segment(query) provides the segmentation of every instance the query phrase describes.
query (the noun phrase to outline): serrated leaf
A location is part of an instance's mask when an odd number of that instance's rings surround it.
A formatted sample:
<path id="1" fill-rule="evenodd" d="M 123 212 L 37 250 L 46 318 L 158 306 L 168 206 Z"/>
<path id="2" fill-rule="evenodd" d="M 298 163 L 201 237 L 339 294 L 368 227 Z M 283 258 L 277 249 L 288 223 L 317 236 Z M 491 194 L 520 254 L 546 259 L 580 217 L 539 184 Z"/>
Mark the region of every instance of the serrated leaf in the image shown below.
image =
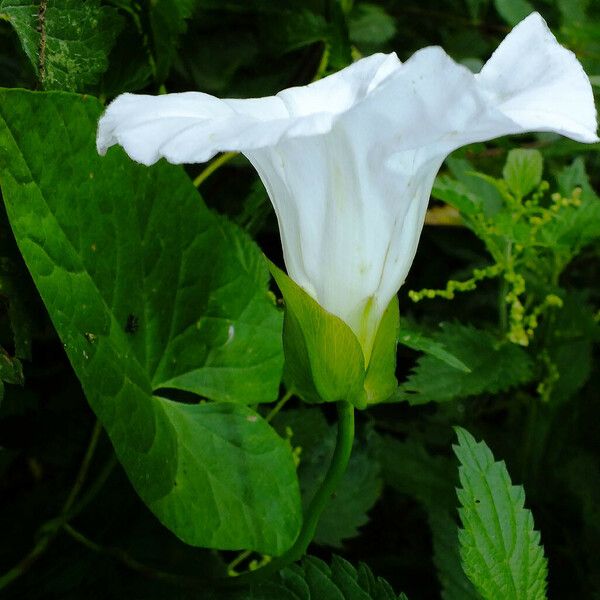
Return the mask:
<path id="1" fill-rule="evenodd" d="M 540 183 L 542 179 L 543 165 L 543 159 L 542 155 L 538 150 L 532 149 L 514 149 L 509 152 L 503 171 L 503 177 L 512 193 L 519 199 L 523 198 L 535 189 Z"/>
<path id="2" fill-rule="evenodd" d="M 437 571 L 441 587 L 441 594 L 442 600 L 477 600 L 481 598 L 463 571 L 459 548 L 459 540 L 457 524 L 453 514 L 447 510 L 429 507 L 428 512 L 428 521 L 432 535 L 433 554 L 432 559 Z"/>
<path id="3" fill-rule="evenodd" d="M 180 36 L 187 30 L 187 21 L 193 14 L 199 0 L 154 0 L 150 3 L 149 16 L 154 46 L 154 56 L 157 81 L 162 82 L 167 76 L 172 63 L 176 56 Z"/>
<path id="4" fill-rule="evenodd" d="M 96 124 L 103 107 L 95 99 L 68 94 L 1 90 L 0 95 L 0 181 L 9 219 L 20 249 L 90 404 L 107 430 L 117 454 L 138 493 L 163 523 L 189 544 L 232 549 L 253 548 L 269 554 L 281 554 L 297 536 L 301 518 L 298 484 L 290 448 L 257 414 L 242 404 L 269 401 L 277 397 L 282 365 L 281 316 L 268 296 L 266 269 L 259 251 L 240 230 L 208 211 L 183 169 L 163 163 L 149 169 L 133 163 L 119 149 L 99 158 L 94 147 Z M 221 402 L 185 405 L 165 399 L 165 388 L 178 388 Z"/>
<path id="5" fill-rule="evenodd" d="M 522 487 L 512 485 L 504 462 L 496 462 L 490 450 L 484 442 L 478 442 L 464 429 L 456 428 L 459 444 L 453 447 L 460 462 L 459 473 L 461 488 L 457 492 L 462 507 L 459 512 L 463 526 L 459 534 L 461 555 L 465 572 L 485 600 L 544 600 L 546 596 L 547 564 L 540 541 L 540 533 L 534 530 L 532 513 L 524 507 L 525 495 Z"/>
<path id="6" fill-rule="evenodd" d="M 385 483 L 400 493 L 413 497 L 422 505 L 426 512 L 432 536 L 433 554 L 432 558 L 442 587 L 441 593 L 443 600 L 475 600 L 479 598 L 470 582 L 465 575 L 460 562 L 457 525 L 454 517 L 455 509 L 455 466 L 451 460 L 444 456 L 430 454 L 422 444 L 411 439 L 400 441 L 389 436 L 377 436 L 378 453 L 382 466 Z"/>
<path id="7" fill-rule="evenodd" d="M 449 459 L 442 456 L 432 456 L 426 450 L 423 445 L 413 440 L 400 441 L 390 436 L 377 436 L 377 444 L 385 482 L 399 492 L 413 497 L 423 504 L 439 508 L 452 506 L 454 498 L 454 482 L 451 476 L 453 465 Z"/>
<path id="8" fill-rule="evenodd" d="M 432 356 L 442 361 L 450 366 L 466 373 L 472 372 L 464 363 L 451 353 L 447 351 L 443 344 L 427 336 L 418 327 L 402 321 L 400 332 L 398 337 L 399 343 L 412 349 Z"/>
<path id="9" fill-rule="evenodd" d="M 231 594 L 232 600 L 385 600 L 408 600 L 404 594 L 396 595 L 391 586 L 382 577 L 375 577 L 365 563 L 360 563 L 358 569 L 340 557 L 334 555 L 330 566 L 318 558 L 308 556 L 301 563 L 285 569 L 268 582 L 256 584 L 249 589 Z"/>
<path id="10" fill-rule="evenodd" d="M 81 90 L 97 81 L 108 65 L 107 56 L 122 25 L 121 19 L 115 9 L 101 5 L 99 0 L 49 0 L 42 2 L 35 2 L 31 0 L 0 0 L 0 15 L 12 24 L 18 35 L 24 50 L 45 89 Z"/>
<path id="11" fill-rule="evenodd" d="M 431 401 L 440 402 L 485 393 L 498 393 L 529 381 L 532 376 L 532 363 L 528 355 L 522 348 L 503 340 L 499 340 L 490 332 L 455 323 L 444 323 L 440 332 L 434 335 L 434 340 L 441 344 L 470 369 L 469 373 L 456 369 L 433 355 L 426 355 L 419 358 L 415 367 L 406 381 L 400 385 L 393 400 L 407 400 L 412 404 L 420 404 Z"/>

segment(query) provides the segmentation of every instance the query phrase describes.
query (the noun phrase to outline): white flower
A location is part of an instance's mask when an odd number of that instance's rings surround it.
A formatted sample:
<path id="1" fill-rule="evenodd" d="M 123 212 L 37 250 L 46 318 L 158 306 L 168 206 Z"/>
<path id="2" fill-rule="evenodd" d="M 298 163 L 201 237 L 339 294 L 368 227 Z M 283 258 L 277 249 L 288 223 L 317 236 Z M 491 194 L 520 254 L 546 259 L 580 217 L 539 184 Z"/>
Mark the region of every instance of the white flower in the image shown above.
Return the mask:
<path id="1" fill-rule="evenodd" d="M 513 29 L 477 75 L 456 63 L 439 47 L 425 47 L 402 65 L 395 54 L 370 56 L 333 75 L 309 85 L 284 90 L 273 97 L 246 100 L 224 99 L 194 92 L 157 96 L 121 95 L 107 109 L 99 124 L 97 147 L 102 155 L 113 144 L 120 144 L 134 160 L 149 165 L 164 157 L 171 163 L 205 162 L 221 151 L 241 151 L 257 169 L 277 214 L 288 274 L 325 309 L 343 319 L 357 335 L 368 362 L 375 334 L 385 309 L 403 283 L 414 257 L 434 178 L 445 157 L 456 148 L 469 143 L 529 131 L 553 131 L 582 142 L 597 142 L 595 105 L 589 81 L 574 54 L 560 46 L 539 14 L 533 13 Z"/>

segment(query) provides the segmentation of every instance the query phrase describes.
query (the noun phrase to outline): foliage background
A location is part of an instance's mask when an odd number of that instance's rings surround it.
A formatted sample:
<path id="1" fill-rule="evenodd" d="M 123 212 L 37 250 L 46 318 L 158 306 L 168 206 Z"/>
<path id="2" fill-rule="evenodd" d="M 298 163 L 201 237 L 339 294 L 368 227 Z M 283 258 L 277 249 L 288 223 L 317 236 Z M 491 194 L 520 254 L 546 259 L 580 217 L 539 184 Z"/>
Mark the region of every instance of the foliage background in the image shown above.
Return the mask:
<path id="1" fill-rule="evenodd" d="M 455 154 L 446 164 L 434 190 L 432 207 L 412 272 L 399 297 L 405 325 L 400 339 L 397 401 L 361 414 L 355 457 L 341 490 L 324 518 L 310 552 L 329 561 L 333 550 L 356 565 L 361 560 L 411 598 L 476 598 L 459 565 L 456 539 L 458 470 L 451 448 L 457 423 L 487 441 L 497 459 L 504 459 L 514 482 L 523 484 L 549 561 L 549 597 L 600 598 L 600 578 L 595 563 L 600 541 L 600 447 L 598 381 L 600 212 L 597 145 L 585 146 L 549 135 L 531 135 L 472 146 Z M 76 91 L 109 100 L 123 91 L 152 92 L 198 90 L 229 97 L 270 95 L 285 87 L 303 84 L 346 65 L 356 57 L 378 51 L 396 51 L 402 60 L 424 45 L 440 44 L 458 61 L 477 70 L 514 24 L 534 9 L 541 12 L 560 41 L 575 52 L 596 86 L 600 83 L 600 3 L 595 0 L 390 0 L 386 1 L 266 0 L 49 0 L 40 4 L 24 0 L 0 0 L 0 86 L 11 88 Z M 0 569 L 5 572 L 30 551 L 42 525 L 59 514 L 80 466 L 96 421 L 16 247 L 5 213 L 0 216 L 1 379 L 6 383 L 0 405 Z M 160 571 L 203 578 L 223 568 L 236 555 L 188 547 L 158 523 L 138 497 L 114 457 L 110 442 L 101 434 L 89 468 L 92 496 L 73 524 L 88 542 L 62 533 L 2 595 L 9 598 L 195 597 L 157 576 Z M 206 204 L 244 228 L 274 262 L 282 263 L 275 219 L 263 189 L 246 161 L 236 156 L 202 182 L 201 191 Z M 315 487 L 334 440 L 328 409 L 303 408 L 293 399 L 272 423 L 300 452 L 299 472 L 305 501 Z M 559 192 L 561 205 L 548 226 L 536 224 L 533 204 L 526 208 L 518 189 L 525 176 L 503 169 L 510 150 L 519 147 L 542 153 L 544 185 L 535 170 L 526 197 L 546 193 L 540 204 L 550 211 L 550 193 Z M 408 290 L 445 289 L 448 280 L 467 281 L 476 269 L 492 269 L 471 291 L 415 301 Z M 493 253 L 508 242 L 519 249 L 508 262 Z M 193 180 L 203 168 L 196 165 L 187 170 Z M 485 213 L 489 223 L 477 222 L 476 213 Z M 499 181 L 472 176 L 475 170 Z M 546 299 L 560 297 L 560 307 Z"/>

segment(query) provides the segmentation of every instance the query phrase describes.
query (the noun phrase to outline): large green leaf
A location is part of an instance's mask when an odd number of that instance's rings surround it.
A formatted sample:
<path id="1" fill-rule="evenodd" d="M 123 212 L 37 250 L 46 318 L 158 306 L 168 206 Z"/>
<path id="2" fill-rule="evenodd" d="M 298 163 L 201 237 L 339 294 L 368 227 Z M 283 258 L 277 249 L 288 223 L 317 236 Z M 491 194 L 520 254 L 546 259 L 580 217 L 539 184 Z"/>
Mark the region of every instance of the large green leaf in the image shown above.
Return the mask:
<path id="1" fill-rule="evenodd" d="M 290 448 L 257 414 L 242 405 L 276 398 L 282 365 L 281 316 L 268 297 L 268 275 L 258 250 L 240 230 L 209 212 L 182 169 L 162 163 L 150 170 L 130 162 L 119 149 L 102 158 L 96 155 L 94 144 L 96 123 L 102 108 L 95 99 L 66 94 L 0 90 L 0 183 L 17 242 L 92 407 L 108 431 L 116 451 L 137 491 L 159 518 L 181 538 L 192 544 L 223 548 L 253 548 L 269 554 L 282 553 L 293 541 L 299 529 L 300 505 L 297 479 Z M 164 399 L 163 388 L 180 388 L 224 403 L 183 405 Z"/>
<path id="2" fill-rule="evenodd" d="M 525 495 L 522 486 L 513 486 L 504 463 L 495 461 L 491 451 L 484 442 L 478 442 L 464 429 L 456 428 L 459 444 L 453 448 L 461 464 L 459 474 L 462 487 L 457 493 L 462 507 L 459 511 L 464 528 L 459 535 L 463 565 L 466 573 L 485 600 L 545 600 L 546 594 L 547 564 L 540 541 L 540 533 L 534 530 L 532 513 L 524 507 Z"/>
<path id="3" fill-rule="evenodd" d="M 16 30 L 24 50 L 43 85 L 47 89 L 81 90 L 87 85 L 95 83 L 108 65 L 107 56 L 121 27 L 121 20 L 115 9 L 101 6 L 99 0 L 49 0 L 42 2 L 30 0 L 0 0 L 0 17 L 9 21 Z"/>

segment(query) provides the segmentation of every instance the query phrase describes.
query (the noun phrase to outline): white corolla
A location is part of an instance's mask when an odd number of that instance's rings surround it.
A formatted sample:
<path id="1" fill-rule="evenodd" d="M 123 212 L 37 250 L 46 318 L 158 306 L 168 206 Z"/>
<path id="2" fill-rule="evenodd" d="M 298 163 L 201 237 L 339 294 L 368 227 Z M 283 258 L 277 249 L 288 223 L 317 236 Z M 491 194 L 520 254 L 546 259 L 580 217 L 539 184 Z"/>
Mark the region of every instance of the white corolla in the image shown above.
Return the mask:
<path id="1" fill-rule="evenodd" d="M 452 60 L 440 47 L 427 47 L 402 64 L 395 54 L 376 54 L 358 61 L 342 71 L 306 86 L 287 89 L 272 97 L 253 99 L 219 99 L 197 91 L 157 96 L 123 94 L 110 104 L 99 122 L 97 148 L 102 155 L 113 144 L 120 144 L 132 159 L 149 166 L 163 157 L 173 163 L 202 163 L 222 151 L 240 151 L 250 160 L 264 183 L 278 219 L 288 275 L 329 312 L 343 319 L 357 335 L 368 363 L 374 338 L 385 309 L 404 281 L 415 254 L 434 178 L 445 157 L 453 150 L 468 143 L 530 131 L 552 131 L 582 142 L 596 142 L 596 110 L 589 80 L 573 53 L 560 46 L 539 14 L 533 13 L 513 29 L 477 75 Z"/>

